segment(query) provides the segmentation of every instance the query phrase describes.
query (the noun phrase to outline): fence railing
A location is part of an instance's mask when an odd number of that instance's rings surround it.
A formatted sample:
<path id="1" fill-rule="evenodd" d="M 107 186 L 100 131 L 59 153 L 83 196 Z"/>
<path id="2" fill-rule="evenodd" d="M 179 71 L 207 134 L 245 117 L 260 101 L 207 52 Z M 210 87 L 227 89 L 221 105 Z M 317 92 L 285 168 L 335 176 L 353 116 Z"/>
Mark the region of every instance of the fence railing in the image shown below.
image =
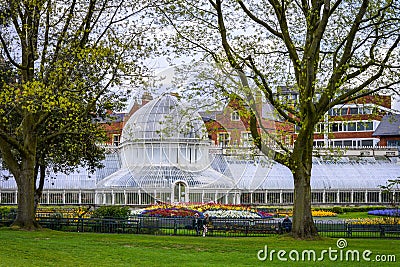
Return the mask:
<path id="1" fill-rule="evenodd" d="M 50 215 L 36 218 L 42 227 L 60 231 L 83 232 L 118 233 L 165 235 L 202 236 L 203 232 L 203 228 L 195 223 L 194 218 L 186 217 L 167 218 L 155 217 L 143 217 L 137 216 L 126 219 L 90 218 L 64 218 Z M 235 219 L 229 218 L 212 218 L 208 227 L 207 236 L 235 237 L 246 236 L 265 236 L 282 234 L 286 232 L 281 223 L 282 219 L 253 219 L 239 218 Z M 348 238 L 355 237 L 359 238 L 363 237 L 370 238 L 400 238 L 400 224 L 370 224 L 366 225 L 350 223 L 340 220 L 316 220 L 315 224 L 320 235 L 326 237 L 344 237 Z M 8 218 L 4 217 L 0 219 L 0 226 L 10 226 L 14 218 Z"/>

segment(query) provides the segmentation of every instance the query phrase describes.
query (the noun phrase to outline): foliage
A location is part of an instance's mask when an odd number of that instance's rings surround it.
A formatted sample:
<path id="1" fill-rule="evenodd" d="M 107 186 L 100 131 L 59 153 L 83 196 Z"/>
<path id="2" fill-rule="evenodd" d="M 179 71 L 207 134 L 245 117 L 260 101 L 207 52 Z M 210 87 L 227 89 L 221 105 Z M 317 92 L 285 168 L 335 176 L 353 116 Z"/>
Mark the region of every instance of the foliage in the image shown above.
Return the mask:
<path id="1" fill-rule="evenodd" d="M 130 210 L 128 207 L 116 206 L 103 206 L 94 210 L 91 217 L 94 218 L 128 218 L 129 214 L 130 214 Z"/>
<path id="2" fill-rule="evenodd" d="M 68 172 L 73 168 L 81 164 L 88 164 L 91 169 L 98 167 L 105 151 L 97 145 L 105 140 L 104 131 L 93 123 L 100 119 L 105 122 L 108 110 L 117 110 L 121 108 L 128 92 L 118 89 L 126 85 L 134 85 L 139 83 L 139 78 L 146 73 L 146 68 L 142 66 L 141 61 L 151 49 L 152 44 L 144 35 L 151 32 L 151 20 L 132 20 L 131 16 L 142 17 L 146 3 L 141 2 L 111 1 L 51 1 L 11 1 L 5 2 L 3 7 L 6 23 L 2 24 L 0 33 L 1 53 L 7 63 L 12 65 L 19 78 L 18 82 L 11 79 L 1 84 L 0 97 L 0 154 L 5 166 L 15 178 L 18 188 L 18 200 L 19 210 L 15 225 L 26 228 L 34 228 L 36 224 L 34 218 L 34 196 L 37 174 L 41 174 L 37 201 L 40 194 L 47 167 Z"/>
<path id="3" fill-rule="evenodd" d="M 400 202 L 400 194 L 396 193 L 396 191 L 399 192 L 400 186 L 400 176 L 398 179 L 388 180 L 386 184 L 387 185 L 380 185 L 379 188 L 382 189 L 382 193 L 390 195 L 389 196 L 390 202 L 393 207 L 397 209 L 399 208 Z"/>
<path id="4" fill-rule="evenodd" d="M 332 211 L 337 214 L 342 214 L 344 212 L 342 207 L 341 207 L 336 206 L 332 208 Z"/>
<path id="5" fill-rule="evenodd" d="M 16 209 L 15 207 L 5 206 L 1 206 L 0 209 L 0 217 L 3 218 L 14 218 L 16 214 Z"/>

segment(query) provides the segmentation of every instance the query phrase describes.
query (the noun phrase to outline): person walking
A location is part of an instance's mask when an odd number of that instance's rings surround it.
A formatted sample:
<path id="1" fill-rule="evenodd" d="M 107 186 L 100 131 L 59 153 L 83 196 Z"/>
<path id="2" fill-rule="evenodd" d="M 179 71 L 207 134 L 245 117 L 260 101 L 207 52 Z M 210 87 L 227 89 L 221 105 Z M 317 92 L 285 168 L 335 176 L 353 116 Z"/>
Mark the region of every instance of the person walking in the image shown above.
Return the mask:
<path id="1" fill-rule="evenodd" d="M 195 213 L 193 223 L 193 228 L 195 229 L 196 233 L 196 235 L 199 235 L 200 233 L 201 221 L 199 217 L 199 214 L 197 213 Z"/>
<path id="2" fill-rule="evenodd" d="M 209 215 L 207 214 L 205 214 L 205 218 L 203 220 L 203 237 L 205 237 L 207 232 L 208 232 L 208 227 L 210 222 Z"/>

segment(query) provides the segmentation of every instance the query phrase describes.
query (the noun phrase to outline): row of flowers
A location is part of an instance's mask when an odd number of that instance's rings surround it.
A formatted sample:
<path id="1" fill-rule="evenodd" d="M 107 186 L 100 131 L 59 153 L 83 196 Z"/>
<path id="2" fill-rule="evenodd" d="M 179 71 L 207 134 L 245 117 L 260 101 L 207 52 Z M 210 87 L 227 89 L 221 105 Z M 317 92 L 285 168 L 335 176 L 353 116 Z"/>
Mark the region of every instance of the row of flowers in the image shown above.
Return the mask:
<path id="1" fill-rule="evenodd" d="M 212 218 L 271 218 L 272 216 L 267 217 L 263 217 L 258 213 L 252 211 L 242 210 L 208 210 L 210 211 L 206 211 L 202 214 L 207 214 Z"/>
<path id="2" fill-rule="evenodd" d="M 198 215 L 203 218 L 206 214 L 213 218 L 258 218 L 272 218 L 274 214 L 252 208 L 248 206 L 238 205 L 227 205 L 212 203 L 206 204 L 187 204 L 173 205 L 169 204 L 155 205 L 144 209 L 136 210 L 132 211 L 132 215 L 144 216 L 161 217 L 192 217 Z"/>
<path id="3" fill-rule="evenodd" d="M 376 210 L 368 211 L 369 216 L 370 215 L 383 216 L 397 217 L 400 217 L 400 209 L 385 209 L 383 210 Z"/>
<path id="4" fill-rule="evenodd" d="M 219 218 L 271 218 L 275 216 L 275 214 L 271 213 L 244 205 L 240 205 L 212 203 L 203 204 L 195 203 L 183 203 L 175 205 L 165 203 L 163 204 L 154 205 L 144 209 L 132 211 L 132 215 L 162 217 L 191 217 L 196 215 L 196 214 L 202 217 L 207 213 L 210 217 Z M 335 212 L 320 210 L 312 210 L 312 216 L 317 217 L 330 217 L 337 216 Z M 292 211 L 282 214 L 276 214 L 281 217 L 287 215 L 292 216 Z"/>
<path id="5" fill-rule="evenodd" d="M 337 214 L 333 212 L 329 211 L 319 210 L 312 210 L 312 216 L 315 217 L 333 217 L 337 216 Z M 286 213 L 278 213 L 279 217 L 283 217 L 287 215 L 291 216 L 293 215 L 293 211 L 290 211 Z"/>
<path id="6" fill-rule="evenodd" d="M 384 218 L 365 218 L 351 219 L 347 219 L 346 222 L 347 223 L 362 225 L 367 225 L 386 224 L 400 224 L 400 220 L 396 218 L 390 217 L 386 217 Z"/>
<path id="7" fill-rule="evenodd" d="M 89 207 L 84 207 L 64 208 L 53 207 L 49 208 L 38 208 L 37 215 L 39 217 L 47 216 L 47 214 L 52 213 L 54 217 L 71 218 L 75 218 L 79 217 L 84 218 L 90 218 L 92 214 L 92 212 Z"/>
<path id="8" fill-rule="evenodd" d="M 165 208 L 145 209 L 141 210 L 138 215 L 153 217 L 192 217 L 197 215 L 202 216 L 201 212 L 194 210 L 183 208 L 178 208 L 174 207 L 172 208 Z"/>
<path id="9" fill-rule="evenodd" d="M 329 211 L 319 210 L 312 210 L 312 216 L 315 217 L 333 217 L 337 216 L 337 214 L 333 212 Z"/>

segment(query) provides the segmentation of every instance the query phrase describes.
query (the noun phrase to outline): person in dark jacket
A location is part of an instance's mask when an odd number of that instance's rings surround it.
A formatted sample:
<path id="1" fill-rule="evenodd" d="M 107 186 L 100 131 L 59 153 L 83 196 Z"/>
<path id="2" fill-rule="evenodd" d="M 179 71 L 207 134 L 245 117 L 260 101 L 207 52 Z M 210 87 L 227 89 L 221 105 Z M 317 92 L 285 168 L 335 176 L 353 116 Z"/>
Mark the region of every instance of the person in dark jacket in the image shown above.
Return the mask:
<path id="1" fill-rule="evenodd" d="M 200 234 L 200 230 L 202 227 L 202 221 L 199 217 L 199 215 L 197 212 L 194 216 L 193 225 L 193 229 L 197 230 L 196 231 L 196 235 L 199 235 Z"/>
<path id="2" fill-rule="evenodd" d="M 292 222 L 289 217 L 290 216 L 286 215 L 285 218 L 282 223 L 283 230 L 286 232 L 291 232 L 292 228 Z"/>

